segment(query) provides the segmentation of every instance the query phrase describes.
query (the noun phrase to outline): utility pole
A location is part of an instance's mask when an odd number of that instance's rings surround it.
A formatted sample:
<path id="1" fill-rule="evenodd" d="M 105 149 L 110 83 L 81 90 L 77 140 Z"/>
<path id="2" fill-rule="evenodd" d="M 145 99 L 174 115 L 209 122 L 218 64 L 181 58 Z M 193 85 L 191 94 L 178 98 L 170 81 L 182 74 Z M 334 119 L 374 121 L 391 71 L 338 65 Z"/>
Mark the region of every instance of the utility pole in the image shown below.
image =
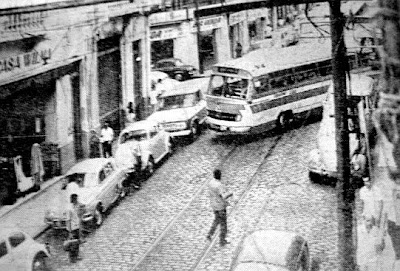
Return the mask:
<path id="1" fill-rule="evenodd" d="M 346 71 L 348 70 L 348 64 L 344 41 L 344 26 L 345 20 L 343 15 L 340 10 L 340 0 L 330 0 L 331 39 L 332 41 L 332 59 L 335 115 L 336 142 L 336 146 L 338 178 L 336 186 L 338 205 L 338 244 L 340 267 L 340 271 L 355 270 L 355 257 L 353 239 L 353 218 L 354 192 L 351 186 L 350 176 L 349 141 L 347 109 Z"/>
<path id="2" fill-rule="evenodd" d="M 195 16 L 195 20 L 197 31 L 197 47 L 198 51 L 199 67 L 199 73 L 202 74 L 203 74 L 203 60 L 201 51 L 200 38 L 201 38 L 200 31 L 200 19 L 198 13 L 199 9 L 199 5 L 198 0 L 195 0 L 195 11 L 196 9 Z"/>

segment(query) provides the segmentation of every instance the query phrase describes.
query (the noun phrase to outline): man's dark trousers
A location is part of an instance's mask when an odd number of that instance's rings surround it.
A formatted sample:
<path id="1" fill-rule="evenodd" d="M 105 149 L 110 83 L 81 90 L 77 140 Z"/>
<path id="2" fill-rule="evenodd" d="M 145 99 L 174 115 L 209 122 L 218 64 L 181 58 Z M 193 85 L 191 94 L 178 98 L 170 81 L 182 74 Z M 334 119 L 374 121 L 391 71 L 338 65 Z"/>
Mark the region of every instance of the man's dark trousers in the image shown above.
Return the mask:
<path id="1" fill-rule="evenodd" d="M 208 235 L 210 237 L 213 235 L 218 225 L 220 225 L 220 243 L 222 243 L 226 242 L 227 228 L 227 222 L 226 209 L 222 209 L 224 210 L 215 210 L 214 213 L 215 217 L 212 225 Z"/>

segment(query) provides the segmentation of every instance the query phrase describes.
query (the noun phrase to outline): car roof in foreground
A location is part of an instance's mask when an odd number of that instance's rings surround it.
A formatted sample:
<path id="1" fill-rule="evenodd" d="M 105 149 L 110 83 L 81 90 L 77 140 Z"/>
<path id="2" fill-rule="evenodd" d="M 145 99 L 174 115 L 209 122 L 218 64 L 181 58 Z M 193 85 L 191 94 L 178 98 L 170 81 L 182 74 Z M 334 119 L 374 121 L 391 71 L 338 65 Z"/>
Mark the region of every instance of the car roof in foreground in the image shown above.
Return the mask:
<path id="1" fill-rule="evenodd" d="M 8 225 L 10 226 L 3 227 L 1 228 L 0 233 L 0 239 L 8 236 L 13 233 L 20 232 L 29 237 L 30 237 L 29 235 L 22 230 L 17 227 L 18 226 L 12 225 Z"/>
<path id="2" fill-rule="evenodd" d="M 292 258 L 287 254 L 290 253 L 292 244 L 297 240 L 305 240 L 300 236 L 293 232 L 273 230 L 260 230 L 252 233 L 245 237 L 239 248 L 239 253 L 236 260 L 238 264 L 242 262 L 256 262 L 283 266 L 287 266 L 287 260 Z"/>
<path id="3" fill-rule="evenodd" d="M 209 81 L 209 77 L 203 77 L 201 78 L 197 78 L 180 82 L 176 84 L 173 88 L 173 89 L 167 91 L 162 94 L 161 97 L 175 96 L 180 95 L 194 93 L 198 91 L 199 90 L 204 93 L 206 92 L 208 85 Z"/>
<path id="4" fill-rule="evenodd" d="M 91 158 L 80 162 L 73 166 L 66 174 L 67 175 L 73 174 L 76 173 L 94 173 L 99 172 L 102 167 L 108 162 L 110 162 L 110 159 L 106 158 Z"/>

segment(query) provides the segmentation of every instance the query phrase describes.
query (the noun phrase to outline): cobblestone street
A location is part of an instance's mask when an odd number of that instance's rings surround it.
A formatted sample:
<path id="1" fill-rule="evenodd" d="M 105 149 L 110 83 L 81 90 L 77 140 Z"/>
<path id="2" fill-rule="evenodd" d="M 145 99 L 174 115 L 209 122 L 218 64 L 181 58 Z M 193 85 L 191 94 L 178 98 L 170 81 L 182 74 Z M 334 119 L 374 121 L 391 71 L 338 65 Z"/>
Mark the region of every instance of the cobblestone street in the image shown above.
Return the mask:
<path id="1" fill-rule="evenodd" d="M 312 258 L 321 261 L 320 270 L 337 270 L 337 250 L 336 197 L 333 188 L 309 183 L 305 160 L 308 153 L 314 146 L 315 135 L 319 125 L 315 123 L 288 132 L 281 135 L 267 134 L 253 139 L 245 138 L 225 138 L 216 136 L 206 131 L 198 140 L 190 144 L 184 142 L 171 157 L 159 166 L 155 174 L 146 181 L 141 189 L 124 199 L 110 211 L 103 225 L 85 238 L 88 241 L 81 246 L 82 261 L 74 264 L 69 263 L 66 252 L 62 251 L 62 243 L 66 237 L 66 233 L 49 230 L 38 239 L 42 242 L 49 242 L 52 248 L 53 260 L 52 265 L 55 270 L 228 270 L 230 265 L 235 249 L 243 236 L 253 230 L 267 228 L 296 231 L 302 235 L 309 241 Z M 210 244 L 205 237 L 213 218 L 205 188 L 213 169 L 218 166 L 222 168 L 224 180 L 234 196 L 228 209 L 228 240 L 230 244 L 223 248 L 219 248 L 217 235 Z"/>

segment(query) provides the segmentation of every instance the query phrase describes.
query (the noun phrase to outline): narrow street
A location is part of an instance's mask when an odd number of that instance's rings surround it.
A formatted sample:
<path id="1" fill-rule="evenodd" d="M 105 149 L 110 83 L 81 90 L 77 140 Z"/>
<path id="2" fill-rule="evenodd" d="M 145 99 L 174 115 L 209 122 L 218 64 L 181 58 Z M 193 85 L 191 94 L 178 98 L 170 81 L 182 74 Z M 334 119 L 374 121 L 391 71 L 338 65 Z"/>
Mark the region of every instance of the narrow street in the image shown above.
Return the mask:
<path id="1" fill-rule="evenodd" d="M 130 195 L 111 210 L 102 226 L 86 237 L 87 242 L 81 246 L 83 260 L 75 264 L 69 263 L 67 255 L 62 249 L 62 243 L 66 237 L 64 233 L 59 233 L 49 230 L 38 239 L 42 242 L 49 242 L 52 248 L 54 270 L 228 270 L 236 247 L 244 235 L 256 229 L 268 228 L 295 231 L 301 234 L 309 241 L 312 258 L 321 261 L 320 270 L 337 270 L 337 250 L 336 197 L 333 188 L 313 184 L 309 182 L 305 162 L 306 156 L 314 145 L 318 123 L 313 123 L 278 135 L 271 133 L 252 139 L 246 138 L 218 137 L 206 130 L 197 141 L 190 144 L 183 142 L 176 152 L 158 168 L 154 175 L 147 180 L 142 189 Z M 218 166 L 222 168 L 223 178 L 234 196 L 228 209 L 228 240 L 230 244 L 223 248 L 219 247 L 217 235 L 210 244 L 205 237 L 213 219 L 205 188 L 213 169 Z"/>

